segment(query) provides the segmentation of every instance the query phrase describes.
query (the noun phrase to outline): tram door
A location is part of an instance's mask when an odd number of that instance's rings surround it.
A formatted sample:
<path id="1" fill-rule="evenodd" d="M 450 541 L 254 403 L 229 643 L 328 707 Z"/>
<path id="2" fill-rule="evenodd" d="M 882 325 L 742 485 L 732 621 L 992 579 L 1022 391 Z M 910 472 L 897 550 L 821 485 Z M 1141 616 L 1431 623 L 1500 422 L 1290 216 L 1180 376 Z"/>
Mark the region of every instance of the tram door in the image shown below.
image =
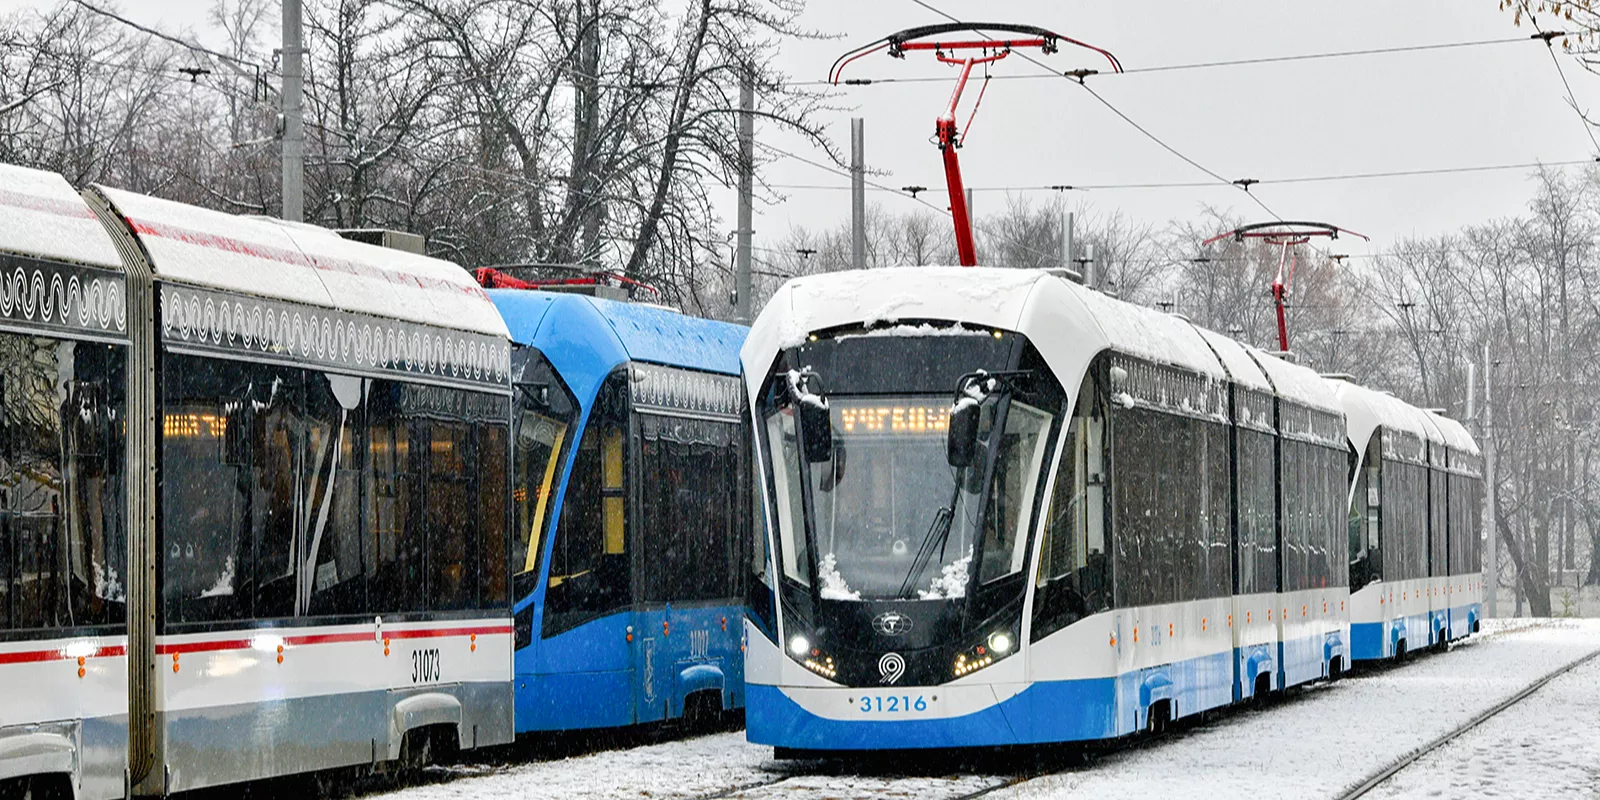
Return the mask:
<path id="1" fill-rule="evenodd" d="M 540 677 L 540 696 L 530 713 L 545 714 L 530 724 L 546 729 L 621 726 L 636 722 L 632 693 L 638 651 L 643 635 L 636 617 L 631 578 L 635 571 L 626 535 L 627 521 L 624 473 L 627 432 L 626 373 L 620 372 L 607 379 L 599 391 L 574 454 L 551 550 L 543 613 L 533 646 L 539 653 L 531 660 Z"/>

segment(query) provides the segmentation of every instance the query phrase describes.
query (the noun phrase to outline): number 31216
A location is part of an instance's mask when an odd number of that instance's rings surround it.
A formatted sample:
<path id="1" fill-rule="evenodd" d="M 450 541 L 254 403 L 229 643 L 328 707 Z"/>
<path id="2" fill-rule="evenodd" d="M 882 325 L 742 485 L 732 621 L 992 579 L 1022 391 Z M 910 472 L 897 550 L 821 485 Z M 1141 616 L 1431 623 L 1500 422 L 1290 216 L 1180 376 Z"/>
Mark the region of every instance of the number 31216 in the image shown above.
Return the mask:
<path id="1" fill-rule="evenodd" d="M 919 712 L 927 710 L 927 703 L 925 698 L 919 695 L 914 700 L 909 696 L 868 697 L 864 696 L 860 700 L 859 710 L 864 713 L 898 713 L 915 711 Z"/>

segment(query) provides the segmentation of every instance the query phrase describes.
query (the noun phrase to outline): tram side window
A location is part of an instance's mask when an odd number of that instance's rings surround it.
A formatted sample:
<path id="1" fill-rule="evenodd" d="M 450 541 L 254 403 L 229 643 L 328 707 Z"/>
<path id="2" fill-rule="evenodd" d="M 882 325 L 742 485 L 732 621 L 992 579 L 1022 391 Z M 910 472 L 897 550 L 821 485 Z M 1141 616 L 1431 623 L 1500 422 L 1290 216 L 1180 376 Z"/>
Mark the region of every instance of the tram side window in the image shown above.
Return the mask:
<path id="1" fill-rule="evenodd" d="M 810 586 L 810 561 L 801 487 L 800 455 L 794 413 L 791 408 L 780 408 L 766 417 L 767 446 L 771 454 L 773 502 L 778 528 L 778 541 L 784 577 L 806 586 Z"/>
<path id="2" fill-rule="evenodd" d="M 1282 497 L 1282 548 L 1281 552 L 1283 591 L 1297 591 L 1306 588 L 1308 560 L 1308 529 L 1311 516 L 1312 491 L 1307 482 L 1306 465 L 1309 446 L 1299 441 L 1284 439 L 1280 445 L 1280 490 Z"/>
<path id="3" fill-rule="evenodd" d="M 665 602 L 732 599 L 732 558 L 738 546 L 740 507 L 737 497 L 740 480 L 737 426 L 729 423 L 644 414 L 638 416 L 641 439 L 639 454 L 640 500 L 638 534 L 642 544 L 644 572 L 640 577 L 641 599 L 646 602 Z"/>
<path id="4" fill-rule="evenodd" d="M 614 372 L 599 389 L 576 453 L 563 501 L 552 550 L 542 635 L 548 638 L 631 602 L 630 567 L 626 545 L 624 477 L 628 381 L 626 370 Z"/>
<path id="5" fill-rule="evenodd" d="M 1445 576 L 1450 573 L 1450 529 L 1448 525 L 1450 510 L 1450 490 L 1448 490 L 1448 477 L 1443 470 L 1429 469 L 1426 474 L 1429 479 L 1429 493 L 1426 498 L 1429 503 L 1429 555 L 1427 561 L 1430 576 Z"/>
<path id="6" fill-rule="evenodd" d="M 1104 521 L 1104 458 L 1106 411 L 1103 393 L 1096 391 L 1092 378 L 1084 379 L 1063 448 L 1058 457 L 1057 473 L 1046 517 L 1035 598 L 1032 637 L 1037 640 L 1067 626 L 1082 617 L 1110 608 L 1110 566 L 1105 546 Z"/>
<path id="7" fill-rule="evenodd" d="M 1271 435 L 1260 431 L 1242 428 L 1237 431 L 1239 556 L 1239 593 L 1250 594 L 1276 591 L 1276 516 L 1274 444 Z"/>
<path id="8" fill-rule="evenodd" d="M 1207 578 L 1202 597 L 1221 597 L 1232 593 L 1232 574 L 1231 487 L 1229 479 L 1229 461 L 1231 457 L 1228 440 L 1228 430 L 1222 423 L 1202 423 L 1203 461 L 1197 477 L 1203 482 L 1202 528 L 1200 542 L 1206 550 Z"/>
<path id="9" fill-rule="evenodd" d="M 1228 512 L 1226 429 L 1219 425 L 1185 416 L 1136 407 L 1115 410 L 1111 417 L 1115 529 L 1115 590 L 1117 607 L 1163 603 L 1225 595 L 1231 589 Z"/>
<path id="10" fill-rule="evenodd" d="M 429 444 L 426 501 L 428 521 L 428 574 L 427 593 L 431 608 L 438 610 L 457 610 L 470 607 L 476 602 L 477 520 L 470 476 L 476 465 L 472 425 L 468 422 L 429 420 L 426 426 Z"/>
<path id="11" fill-rule="evenodd" d="M 1384 525 L 1384 576 L 1386 580 L 1408 580 L 1427 576 L 1427 468 L 1422 465 L 1386 460 L 1384 464 L 1383 493 Z"/>
<path id="12" fill-rule="evenodd" d="M 1326 506 L 1326 535 L 1329 549 L 1326 558 L 1329 586 L 1349 586 L 1349 543 L 1342 523 L 1348 512 L 1348 464 L 1346 454 L 1337 448 L 1323 447 Z"/>
<path id="13" fill-rule="evenodd" d="M 251 508 L 255 495 L 250 436 L 253 375 L 244 363 L 170 354 L 164 361 L 161 474 L 163 491 L 160 545 L 163 556 L 162 582 L 166 620 L 173 622 L 201 622 L 249 617 L 254 611 L 254 587 L 248 580 L 255 550 L 250 527 Z"/>
<path id="14" fill-rule="evenodd" d="M 0 396 L 5 407 L 0 434 L 0 629 L 68 628 L 121 624 L 125 602 L 122 443 L 119 423 L 123 412 L 123 354 L 111 346 L 0 332 Z"/>
<path id="15" fill-rule="evenodd" d="M 511 600 L 508 582 L 508 511 L 505 504 L 508 490 L 508 425 L 480 422 L 476 424 L 477 440 L 477 462 L 475 472 L 478 490 L 479 556 L 479 605 L 485 607 L 507 604 Z"/>
<path id="16" fill-rule="evenodd" d="M 978 572 L 979 581 L 984 584 L 1022 572 L 1027 556 L 1026 548 L 1044 472 L 1044 460 L 1050 444 L 1049 437 L 1053 430 L 1053 419 L 1050 413 L 1013 398 L 1010 403 L 994 468 L 996 473 L 983 518 L 982 554 Z"/>
<path id="17" fill-rule="evenodd" d="M 309 479 L 305 493 L 310 527 L 305 536 L 307 575 L 301 581 L 302 613 L 312 615 L 363 614 L 367 606 L 361 513 L 361 461 L 364 445 L 361 439 L 364 426 L 363 382 L 361 378 L 310 371 L 306 377 L 306 434 L 308 451 L 305 456 Z"/>
<path id="18" fill-rule="evenodd" d="M 751 431 L 746 427 L 740 434 L 741 443 L 740 454 L 743 460 L 742 471 L 750 477 L 742 492 L 749 502 L 748 516 L 745 531 L 751 539 L 748 551 L 746 585 L 746 603 L 756 627 L 770 639 L 776 640 L 775 584 L 770 561 L 769 540 L 770 531 L 763 505 L 762 477 L 759 460 L 753 457 L 748 438 Z"/>
<path id="19" fill-rule="evenodd" d="M 367 532 L 371 556 L 367 561 L 373 610 L 384 613 L 421 611 L 427 607 L 424 573 L 426 545 L 424 522 L 419 515 L 417 492 L 420 476 L 418 445 L 401 403 L 402 384 L 375 379 L 368 390 L 368 465 L 363 474 Z"/>
<path id="20" fill-rule="evenodd" d="M 1115 605 L 1120 608 L 1156 603 L 1167 594 L 1164 588 L 1156 585 L 1159 565 L 1151 564 L 1162 556 L 1154 515 L 1160 507 L 1156 481 L 1159 468 L 1159 435 L 1150 412 L 1139 409 L 1119 409 L 1112 418 L 1113 455 L 1115 578 Z"/>

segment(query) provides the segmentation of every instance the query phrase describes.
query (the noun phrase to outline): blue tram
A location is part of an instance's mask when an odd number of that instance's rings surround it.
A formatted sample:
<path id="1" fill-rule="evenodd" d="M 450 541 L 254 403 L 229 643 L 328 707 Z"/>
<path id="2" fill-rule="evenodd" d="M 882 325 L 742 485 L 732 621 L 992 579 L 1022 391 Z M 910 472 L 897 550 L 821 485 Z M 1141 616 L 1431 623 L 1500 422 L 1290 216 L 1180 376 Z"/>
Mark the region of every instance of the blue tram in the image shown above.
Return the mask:
<path id="1" fill-rule="evenodd" d="M 1478 447 L 1460 423 L 1356 384 L 1334 380 L 1332 384 L 1344 409 L 1348 425 L 1351 482 L 1349 511 L 1352 659 L 1363 661 L 1404 658 L 1407 651 L 1440 646 L 1478 631 L 1483 595 L 1481 539 L 1482 459 Z"/>
<path id="2" fill-rule="evenodd" d="M 512 563 L 515 622 L 515 719 L 518 733 L 633 725 L 743 708 L 744 684 L 740 641 L 752 513 L 748 433 L 742 422 L 738 351 L 747 329 L 651 306 L 565 292 L 491 288 L 489 294 L 511 330 L 514 395 L 513 501 L 515 524 Z"/>
<path id="3" fill-rule="evenodd" d="M 920 268 L 813 275 L 786 283 L 757 320 L 742 351 L 767 505 L 767 565 L 753 593 L 747 632 L 748 737 L 785 755 L 822 751 L 1013 745 L 1120 737 L 1282 688 L 1338 675 L 1350 661 L 1346 534 L 1347 435 L 1335 392 L 1315 373 L 1159 312 L 1113 300 L 1044 271 Z"/>

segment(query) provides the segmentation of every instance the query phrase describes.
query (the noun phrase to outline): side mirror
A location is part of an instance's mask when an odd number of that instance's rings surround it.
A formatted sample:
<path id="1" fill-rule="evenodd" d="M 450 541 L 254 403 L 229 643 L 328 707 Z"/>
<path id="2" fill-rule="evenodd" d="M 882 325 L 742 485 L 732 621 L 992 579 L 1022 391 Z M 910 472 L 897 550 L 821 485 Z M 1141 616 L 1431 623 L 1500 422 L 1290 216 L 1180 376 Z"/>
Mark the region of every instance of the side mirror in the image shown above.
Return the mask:
<path id="1" fill-rule="evenodd" d="M 825 462 L 831 460 L 833 453 L 833 447 L 830 410 L 825 399 L 816 395 L 802 397 L 797 405 L 799 409 L 804 454 L 807 461 L 813 463 Z"/>
<path id="2" fill-rule="evenodd" d="M 951 410 L 949 418 L 947 434 L 947 463 L 953 467 L 962 468 L 970 466 L 974 461 L 976 456 L 980 411 L 980 404 L 968 398 L 961 398 Z"/>

